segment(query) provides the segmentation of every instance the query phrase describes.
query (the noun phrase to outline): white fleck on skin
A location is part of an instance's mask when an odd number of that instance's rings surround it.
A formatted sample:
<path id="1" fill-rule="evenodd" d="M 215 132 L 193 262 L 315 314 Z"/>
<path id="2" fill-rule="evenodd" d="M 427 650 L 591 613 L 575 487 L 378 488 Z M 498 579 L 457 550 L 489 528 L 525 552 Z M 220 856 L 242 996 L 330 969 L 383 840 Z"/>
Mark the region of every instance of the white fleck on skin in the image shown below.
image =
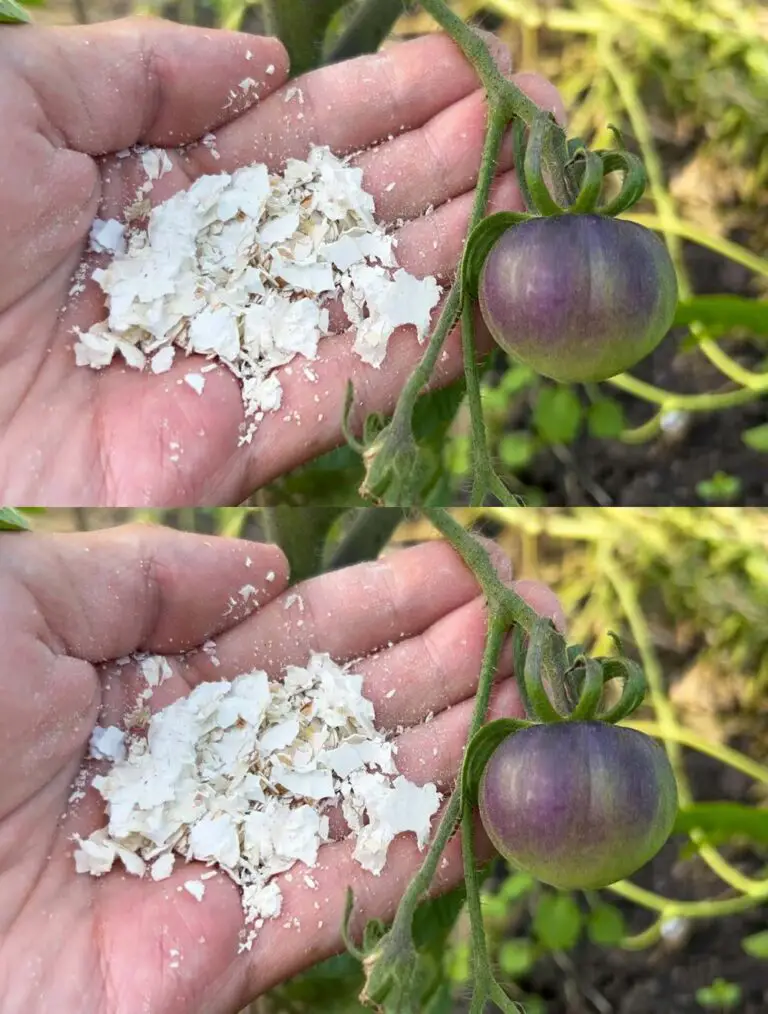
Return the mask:
<path id="1" fill-rule="evenodd" d="M 126 222 L 96 220 L 91 231 L 91 245 L 110 254 L 111 261 L 91 274 L 106 296 L 107 317 L 86 331 L 74 327 L 76 365 L 103 370 L 117 358 L 133 369 L 164 373 L 173 367 L 177 351 L 206 357 L 210 361 L 182 378 L 202 397 L 204 390 L 202 371 L 220 366 L 234 374 L 240 384 L 245 420 L 238 442 L 248 445 L 265 414 L 279 411 L 283 400 L 280 374 L 299 355 L 308 363 L 319 358 L 323 341 L 332 335 L 328 302 L 339 299 L 357 333 L 354 350 L 362 361 L 378 369 L 384 361 L 391 335 L 400 326 L 413 326 L 422 342 L 442 290 L 434 278 L 417 279 L 397 265 L 394 235 L 376 222 L 373 197 L 362 188 L 362 170 L 333 155 L 328 147 L 313 147 L 305 160 L 289 159 L 282 174 L 270 173 L 265 164 L 251 164 L 233 172 L 199 176 L 191 186 L 152 208 L 146 196 L 154 182 L 173 166 L 164 149 L 134 148 L 148 176 Z M 303 91 L 295 85 L 285 91 L 284 101 L 304 105 Z M 200 143 L 218 159 L 214 133 L 205 134 Z M 257 82 L 245 77 L 239 87 L 250 93 Z M 313 383 L 317 375 L 304 365 L 304 374 Z"/>
<path id="2" fill-rule="evenodd" d="M 202 861 L 210 868 L 176 887 L 204 903 L 205 881 L 223 872 L 240 888 L 244 920 L 239 949 L 249 950 L 265 920 L 280 918 L 283 904 L 278 875 L 290 883 L 294 864 L 301 861 L 306 871 L 317 868 L 320 846 L 331 840 L 328 810 L 339 807 L 355 837 L 354 859 L 377 876 L 385 866 L 390 843 L 399 833 L 412 833 L 423 850 L 441 797 L 433 784 L 417 786 L 398 773 L 393 760 L 394 744 L 375 728 L 373 704 L 362 695 L 363 676 L 337 664 L 327 654 L 312 654 L 305 666 L 287 665 L 280 679 L 270 681 L 266 672 L 255 670 L 228 681 L 200 683 L 189 693 L 151 716 L 147 728 L 128 737 L 123 758 L 115 759 L 107 774 L 94 776 L 92 784 L 105 800 L 107 824 L 84 839 L 76 835 L 75 867 L 78 872 L 104 877 L 119 862 L 130 875 L 160 881 L 171 876 L 176 858 Z M 141 660 L 152 679 L 162 679 L 163 666 L 148 655 Z M 310 871 L 301 874 L 305 887 L 317 891 L 318 883 Z M 293 917 L 285 925 L 300 932 L 301 924 Z M 206 642 L 202 649 L 210 655 L 215 642 Z"/>
<path id="3" fill-rule="evenodd" d="M 198 902 L 202 902 L 205 892 L 205 884 L 198 880 L 188 880 L 184 882 L 184 889 L 195 898 Z"/>

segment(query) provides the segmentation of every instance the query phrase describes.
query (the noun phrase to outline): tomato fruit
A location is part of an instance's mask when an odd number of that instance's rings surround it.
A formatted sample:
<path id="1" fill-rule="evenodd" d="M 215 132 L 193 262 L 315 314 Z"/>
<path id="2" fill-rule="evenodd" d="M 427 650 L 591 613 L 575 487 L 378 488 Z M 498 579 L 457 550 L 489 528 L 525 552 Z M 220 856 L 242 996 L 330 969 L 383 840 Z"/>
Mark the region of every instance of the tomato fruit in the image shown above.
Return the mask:
<path id="1" fill-rule="evenodd" d="M 632 874 L 656 854 L 671 833 L 677 810 L 677 793 L 674 775 L 664 750 L 643 733 L 597 721 L 566 721 L 533 725 L 506 738 L 491 756 L 480 782 L 479 803 L 482 822 L 497 851 L 518 868 L 557 888 L 568 889 L 601 888 Z"/>
<path id="2" fill-rule="evenodd" d="M 634 223 L 593 213 L 532 218 L 508 229 L 495 243 L 483 264 L 479 286 L 479 301 L 483 318 L 498 345 L 516 359 L 548 377 L 563 383 L 600 381 L 616 375 L 635 365 L 655 348 L 671 326 L 677 303 L 677 285 L 674 267 L 664 244 L 649 230 Z"/>

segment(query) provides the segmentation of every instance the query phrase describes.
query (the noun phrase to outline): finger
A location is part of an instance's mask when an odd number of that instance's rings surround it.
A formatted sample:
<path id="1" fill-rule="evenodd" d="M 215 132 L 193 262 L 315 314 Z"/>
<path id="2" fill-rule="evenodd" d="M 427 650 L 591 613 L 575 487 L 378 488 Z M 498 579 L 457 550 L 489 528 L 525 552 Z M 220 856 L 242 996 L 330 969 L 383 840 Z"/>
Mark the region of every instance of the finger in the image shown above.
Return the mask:
<path id="1" fill-rule="evenodd" d="M 93 663 L 115 658 L 140 650 L 163 653 L 184 652 L 237 623 L 279 593 L 287 583 L 287 561 L 276 546 L 144 526 L 135 525 L 98 532 L 74 535 L 3 537 L 3 569 L 20 580 L 36 604 L 40 637 L 58 654 L 66 653 Z"/>
<path id="2" fill-rule="evenodd" d="M 217 639 L 216 652 L 221 665 L 214 669 L 205 653 L 194 656 L 192 661 L 197 679 L 225 678 L 260 667 L 277 677 L 288 664 L 305 664 L 310 651 L 328 652 L 338 663 L 366 655 L 390 643 L 420 633 L 441 617 L 474 598 L 479 588 L 473 575 L 452 548 L 441 540 L 389 553 L 380 559 L 328 573 L 294 586 L 290 592 L 265 605 L 240 626 Z M 506 559 L 498 548 L 494 552 L 500 568 Z"/>
<path id="3" fill-rule="evenodd" d="M 77 28 L 23 29 L 13 36 L 13 46 L 5 34 L 4 57 L 32 91 L 49 133 L 58 139 L 57 147 L 68 147 L 85 154 L 100 155 L 141 143 L 174 147 L 189 142 L 237 115 L 284 82 L 288 72 L 288 56 L 279 39 L 177 24 L 156 19 L 135 18 Z M 252 77 L 256 86 L 240 88 L 240 82 Z M 275 72 L 265 73 L 271 64 Z"/>
<path id="4" fill-rule="evenodd" d="M 474 200 L 474 193 L 465 193 L 438 208 L 431 214 L 406 222 L 397 232 L 397 254 L 398 264 L 417 277 L 434 276 L 444 284 L 449 284 L 464 248 Z M 492 184 L 487 211 L 488 215 L 500 211 L 525 211 L 524 201 L 514 170 L 501 175 Z"/>
<path id="5" fill-rule="evenodd" d="M 241 1001 L 252 998 L 305 968 L 344 949 L 340 931 L 344 914 L 347 886 L 353 890 L 354 906 L 351 926 L 353 938 L 359 941 L 364 926 L 370 918 L 390 922 L 405 890 L 424 859 L 425 853 L 419 850 L 412 834 L 398 836 L 390 847 L 385 868 L 378 877 L 366 872 L 353 859 L 354 838 L 327 845 L 320 850 L 318 866 L 311 871 L 313 888 L 299 874 L 286 883 L 285 876 L 278 877 L 283 895 L 283 908 L 279 919 L 265 924 L 248 956 Z M 429 894 L 441 894 L 462 882 L 461 835 L 457 833 L 449 842 L 438 865 Z M 485 862 L 495 854 L 484 832 L 478 826 L 475 839 L 475 853 L 479 862 Z"/>
<path id="6" fill-rule="evenodd" d="M 442 793 L 450 792 L 455 782 L 466 746 L 474 707 L 474 699 L 468 699 L 446 709 L 432 720 L 405 730 L 395 741 L 395 762 L 396 770 L 418 786 L 432 781 Z M 525 717 L 515 681 L 504 676 L 500 668 L 499 675 L 500 680 L 492 689 L 486 722 L 503 717 Z M 351 832 L 339 806 L 327 810 L 331 837 L 339 841 Z M 505 668 L 507 675 L 512 666 L 508 663 Z"/>
<path id="7" fill-rule="evenodd" d="M 354 668 L 364 676 L 363 693 L 373 702 L 377 727 L 389 730 L 422 722 L 429 713 L 436 714 L 473 696 L 476 692 L 487 633 L 487 612 L 484 597 L 478 597 L 443 616 L 417 636 L 406 639 L 363 661 Z M 510 586 L 540 615 L 552 618 L 560 630 L 565 623 L 562 608 L 552 589 L 537 582 L 519 581 Z M 512 655 L 510 646 L 506 646 L 497 668 L 497 678 L 504 678 L 512 673 Z"/>
<path id="8" fill-rule="evenodd" d="M 283 399 L 279 413 L 267 415 L 259 425 L 251 443 L 233 466 L 224 495 L 241 500 L 286 472 L 338 446 L 342 440 L 341 421 L 346 405 L 347 384 L 353 382 L 353 398 L 349 420 L 351 430 L 359 435 L 367 414 L 391 412 L 404 385 L 423 355 L 426 346 L 416 341 L 413 327 L 398 327 L 389 340 L 386 359 L 381 369 L 365 364 L 353 350 L 354 331 L 328 337 L 320 345 L 310 376 L 302 370 L 279 371 Z M 460 331 L 456 326 L 447 337 L 427 390 L 443 387 L 463 374 Z M 478 332 L 478 348 L 485 352 L 490 346 L 490 338 Z M 232 418 L 232 431 L 235 440 L 241 418 Z M 442 300 L 431 317 L 433 327 L 442 307 Z"/>
<path id="9" fill-rule="evenodd" d="M 312 144 L 328 145 L 337 155 L 352 152 L 423 124 L 441 110 L 477 89 L 478 79 L 472 67 L 449 38 L 442 35 L 431 35 L 386 48 L 378 53 L 321 68 L 293 80 L 289 87 L 266 99 L 244 117 L 218 132 L 216 146 L 220 159 L 215 161 L 209 150 L 199 145 L 188 152 L 195 172 L 217 172 L 255 161 L 265 162 L 273 169 L 281 168 L 289 157 L 304 158 Z M 493 48 L 502 67 L 508 67 L 510 58 L 505 46 L 497 42 Z"/>
<path id="10" fill-rule="evenodd" d="M 358 157 L 356 164 L 363 169 L 363 186 L 374 197 L 378 220 L 388 222 L 420 216 L 428 206 L 436 206 L 474 189 L 478 176 L 487 125 L 487 105 L 484 92 L 477 90 L 440 112 L 421 127 L 410 131 Z M 564 106 L 558 91 L 549 81 L 539 75 L 527 73 L 512 76 L 511 80 L 543 109 L 551 110 L 560 121 L 564 119 Z M 513 165 L 511 135 L 507 133 L 498 160 L 496 172 L 503 172 Z"/>

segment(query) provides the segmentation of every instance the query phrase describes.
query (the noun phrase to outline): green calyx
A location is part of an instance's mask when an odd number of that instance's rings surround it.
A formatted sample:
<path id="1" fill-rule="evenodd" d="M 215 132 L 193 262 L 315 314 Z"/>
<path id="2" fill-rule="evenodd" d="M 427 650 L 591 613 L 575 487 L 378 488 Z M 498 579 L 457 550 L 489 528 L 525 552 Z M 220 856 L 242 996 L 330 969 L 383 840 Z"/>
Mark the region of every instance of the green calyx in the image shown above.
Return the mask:
<path id="1" fill-rule="evenodd" d="M 527 212 L 498 212 L 482 219 L 469 234 L 459 271 L 462 298 L 477 299 L 480 276 L 485 260 L 498 239 L 510 228 L 533 218 L 581 214 L 598 214 L 605 217 L 615 217 L 635 204 L 645 192 L 647 177 L 642 161 L 627 150 L 617 128 L 610 126 L 617 140 L 617 148 L 592 151 L 578 137 L 568 140 L 550 113 L 539 111 L 529 130 L 519 117 L 514 120 L 512 132 L 518 180 Z M 600 203 L 606 177 L 615 171 L 624 174 L 619 194 L 607 202 Z"/>
<path id="2" fill-rule="evenodd" d="M 640 666 L 621 655 L 621 642 L 615 634 L 610 634 L 619 652 L 617 656 L 593 658 L 586 655 L 581 645 L 568 646 L 549 619 L 539 618 L 534 622 L 530 635 L 526 635 L 521 625 L 516 625 L 513 634 L 513 650 L 515 677 L 526 715 L 526 719 L 502 718 L 483 725 L 470 740 L 461 768 L 460 791 L 463 809 L 476 804 L 484 769 L 498 746 L 511 735 L 535 725 L 570 722 L 600 721 L 612 725 L 626 718 L 642 703 L 646 692 L 646 679 Z M 622 683 L 621 695 L 613 705 L 603 709 L 604 686 L 615 679 Z"/>
<path id="3" fill-rule="evenodd" d="M 615 656 L 594 658 L 587 656 L 580 645 L 566 647 L 564 641 L 549 620 L 538 619 L 529 637 L 525 638 L 520 628 L 516 629 L 513 642 L 516 680 L 528 720 L 540 723 L 597 720 L 614 724 L 628 717 L 643 701 L 646 691 L 645 677 L 640 665 L 621 655 L 622 647 L 618 636 L 611 634 L 619 654 Z M 616 679 L 622 684 L 619 699 L 609 707 L 603 707 L 605 686 Z"/>
<path id="4" fill-rule="evenodd" d="M 566 139 L 564 133 L 551 114 L 541 111 L 534 117 L 526 139 L 525 130 L 520 121 L 516 121 L 513 131 L 516 161 L 521 188 L 528 212 L 540 216 L 568 214 L 597 214 L 613 217 L 627 210 L 641 198 L 645 190 L 647 179 L 642 161 L 626 149 L 618 128 L 610 127 L 616 139 L 616 148 L 591 151 L 580 138 Z M 619 193 L 611 200 L 601 203 L 605 177 L 619 171 L 623 177 Z"/>

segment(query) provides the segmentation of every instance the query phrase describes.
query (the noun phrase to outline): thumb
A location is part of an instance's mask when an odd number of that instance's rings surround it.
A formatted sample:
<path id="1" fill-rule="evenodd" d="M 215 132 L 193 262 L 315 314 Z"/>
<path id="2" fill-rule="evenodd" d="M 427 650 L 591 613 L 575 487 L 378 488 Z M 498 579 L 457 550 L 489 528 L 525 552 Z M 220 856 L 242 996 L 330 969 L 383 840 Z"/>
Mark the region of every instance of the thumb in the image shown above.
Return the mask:
<path id="1" fill-rule="evenodd" d="M 0 31 L 0 60 L 19 72 L 23 83 L 34 92 L 39 110 L 52 131 L 62 137 L 66 146 L 85 154 L 102 155 L 141 143 L 171 147 L 189 142 L 232 119 L 283 83 L 288 73 L 288 56 L 279 39 L 226 31 L 186 26 L 151 18 L 140 17 L 83 27 L 42 29 L 30 25 Z"/>

